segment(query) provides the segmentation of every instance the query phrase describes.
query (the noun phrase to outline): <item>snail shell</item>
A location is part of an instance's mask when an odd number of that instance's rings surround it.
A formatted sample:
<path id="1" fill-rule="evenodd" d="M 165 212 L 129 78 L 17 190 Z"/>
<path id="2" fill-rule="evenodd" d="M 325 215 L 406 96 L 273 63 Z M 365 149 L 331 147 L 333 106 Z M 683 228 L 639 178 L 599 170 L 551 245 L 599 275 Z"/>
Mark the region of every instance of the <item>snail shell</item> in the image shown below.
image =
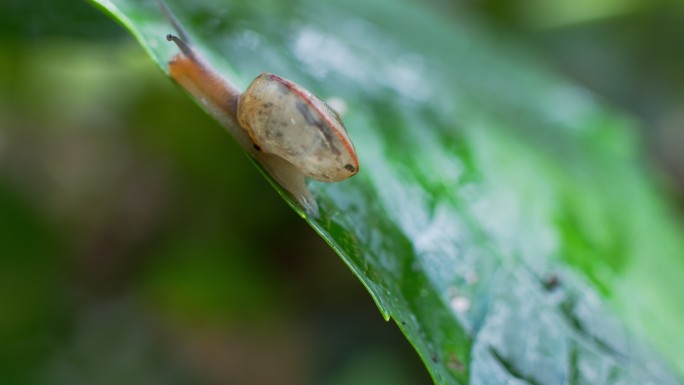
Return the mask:
<path id="1" fill-rule="evenodd" d="M 320 99 L 293 82 L 276 75 L 264 73 L 255 79 L 239 99 L 237 111 L 238 122 L 251 138 L 258 150 L 281 157 L 296 167 L 306 176 L 320 181 L 331 182 L 343 180 L 356 174 L 359 168 L 357 156 L 343 124 L 337 112 Z"/>

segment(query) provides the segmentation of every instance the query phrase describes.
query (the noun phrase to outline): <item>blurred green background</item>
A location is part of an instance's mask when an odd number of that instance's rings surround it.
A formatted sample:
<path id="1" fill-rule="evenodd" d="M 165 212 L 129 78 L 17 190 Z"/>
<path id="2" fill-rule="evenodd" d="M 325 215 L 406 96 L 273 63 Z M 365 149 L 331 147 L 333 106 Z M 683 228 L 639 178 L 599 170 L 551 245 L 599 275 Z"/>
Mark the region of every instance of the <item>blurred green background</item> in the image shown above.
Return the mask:
<path id="1" fill-rule="evenodd" d="M 324 242 L 281 200 L 228 135 L 171 83 L 125 31 L 87 3 L 7 0 L 0 3 L 0 384 L 423 384 L 431 383 L 418 358 L 393 322 L 385 323 L 362 286 Z M 522 4 L 500 0 L 429 1 L 445 15 L 466 13 L 506 35 L 515 34 L 558 70 L 644 121 L 643 146 L 673 196 L 684 203 L 684 49 L 684 7 L 681 1 L 609 0 L 531 0 Z"/>

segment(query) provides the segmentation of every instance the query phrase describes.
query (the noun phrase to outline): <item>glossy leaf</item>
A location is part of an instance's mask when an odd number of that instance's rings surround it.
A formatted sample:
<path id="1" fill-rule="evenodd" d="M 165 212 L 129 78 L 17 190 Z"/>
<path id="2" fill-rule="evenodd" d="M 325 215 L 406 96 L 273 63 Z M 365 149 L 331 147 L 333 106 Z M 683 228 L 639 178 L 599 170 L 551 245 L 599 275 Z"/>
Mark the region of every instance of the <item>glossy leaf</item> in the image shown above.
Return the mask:
<path id="1" fill-rule="evenodd" d="M 602 105 L 593 95 L 552 73 L 519 42 L 494 33 L 457 15 L 446 17 L 414 1 L 350 0 L 278 2 L 273 0 L 177 2 L 168 3 L 209 61 L 243 90 L 260 72 L 273 72 L 304 85 L 322 97 L 344 101 L 343 116 L 361 161 L 361 173 L 349 180 L 336 184 L 309 183 L 321 209 L 321 217 L 305 219 L 335 250 L 366 287 L 386 319 L 394 319 L 416 349 L 437 384 L 676 384 L 684 370 L 684 328 L 679 327 L 684 318 L 684 247 L 680 224 L 655 186 L 640 154 L 632 121 Z M 154 1 L 91 0 L 128 28 L 163 70 L 177 48 L 163 39 L 172 30 Z"/>

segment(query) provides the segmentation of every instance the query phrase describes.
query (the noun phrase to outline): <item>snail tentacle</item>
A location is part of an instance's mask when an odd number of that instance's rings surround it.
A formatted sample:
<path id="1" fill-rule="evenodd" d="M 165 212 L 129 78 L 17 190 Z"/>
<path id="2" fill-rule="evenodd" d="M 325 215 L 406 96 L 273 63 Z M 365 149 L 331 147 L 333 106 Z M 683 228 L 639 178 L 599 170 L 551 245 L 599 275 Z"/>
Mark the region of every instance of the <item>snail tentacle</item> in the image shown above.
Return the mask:
<path id="1" fill-rule="evenodd" d="M 167 34 L 166 39 L 167 41 L 171 41 L 176 44 L 183 54 L 184 55 L 189 58 L 194 59 L 195 59 L 195 55 L 191 47 L 181 38 L 171 34 Z"/>
<path id="2" fill-rule="evenodd" d="M 180 37 L 180 39 L 188 44 L 191 44 L 191 40 L 189 36 L 178 20 L 163 0 L 156 0 L 165 17 L 172 25 Z M 168 34 L 167 39 L 168 41 Z"/>

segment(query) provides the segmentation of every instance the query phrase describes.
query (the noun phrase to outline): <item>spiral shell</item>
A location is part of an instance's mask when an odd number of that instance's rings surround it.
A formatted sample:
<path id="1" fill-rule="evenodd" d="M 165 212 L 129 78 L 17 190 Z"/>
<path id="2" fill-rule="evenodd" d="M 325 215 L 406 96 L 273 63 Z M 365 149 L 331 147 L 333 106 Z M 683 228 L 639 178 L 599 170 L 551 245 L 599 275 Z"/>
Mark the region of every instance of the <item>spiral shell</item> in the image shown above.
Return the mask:
<path id="1" fill-rule="evenodd" d="M 331 182 L 343 180 L 357 174 L 359 167 L 357 156 L 344 126 L 337 112 L 320 99 L 297 84 L 281 77 L 268 73 L 263 73 L 254 80 L 238 101 L 237 115 L 238 123 L 252 139 L 257 150 L 280 157 L 292 164 L 306 176 L 320 181 Z"/>

